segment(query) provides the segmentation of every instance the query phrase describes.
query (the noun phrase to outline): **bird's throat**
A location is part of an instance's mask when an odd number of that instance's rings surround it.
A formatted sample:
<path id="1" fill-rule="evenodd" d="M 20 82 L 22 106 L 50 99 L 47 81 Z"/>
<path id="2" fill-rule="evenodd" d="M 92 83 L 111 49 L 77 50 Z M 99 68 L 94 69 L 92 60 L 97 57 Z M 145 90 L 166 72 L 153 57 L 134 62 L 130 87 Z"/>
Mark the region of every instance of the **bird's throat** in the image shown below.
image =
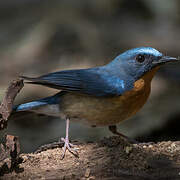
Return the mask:
<path id="1" fill-rule="evenodd" d="M 148 87 L 150 88 L 152 79 L 159 68 L 160 67 L 156 67 L 154 68 L 150 71 L 145 74 L 139 79 L 136 81 L 135 80 L 134 86 L 134 90 L 137 91 L 138 91 L 143 88 Z"/>

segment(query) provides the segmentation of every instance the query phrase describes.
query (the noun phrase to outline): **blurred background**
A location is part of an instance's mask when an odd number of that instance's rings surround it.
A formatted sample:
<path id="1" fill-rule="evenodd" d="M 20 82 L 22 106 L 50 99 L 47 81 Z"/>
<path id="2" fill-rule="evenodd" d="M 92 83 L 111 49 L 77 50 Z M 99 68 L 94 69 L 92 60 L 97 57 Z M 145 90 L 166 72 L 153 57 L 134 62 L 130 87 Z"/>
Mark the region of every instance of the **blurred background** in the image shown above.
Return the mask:
<path id="1" fill-rule="evenodd" d="M 52 1 L 46 0 L 2 0 L 0 3 L 0 102 L 10 81 L 21 75 L 36 76 L 59 70 L 68 69 L 92 67 L 102 65 L 109 62 L 119 54 L 128 49 L 140 46 L 152 46 L 167 55 L 176 57 L 180 55 L 180 1 L 176 0 L 110 0 L 75 0 L 56 0 Z M 134 117 L 119 125 L 119 131 L 130 137 L 135 138 L 140 141 L 180 140 L 180 64 L 175 64 L 162 67 L 154 79 L 152 85 L 152 92 L 148 102 L 140 112 Z M 11 118 L 7 129 L 0 132 L 1 137 L 5 134 L 12 134 L 20 137 L 22 152 L 31 152 L 37 149 L 41 145 L 52 142 L 57 141 L 65 135 L 65 121 L 56 118 L 41 116 L 31 113 L 23 113 Z M 97 128 L 92 128 L 76 123 L 70 123 L 70 136 L 72 140 L 89 141 L 94 141 L 112 135 L 107 129 L 107 127 Z M 52 95 L 58 91 L 46 87 L 30 85 L 26 84 L 16 99 L 17 104 Z"/>

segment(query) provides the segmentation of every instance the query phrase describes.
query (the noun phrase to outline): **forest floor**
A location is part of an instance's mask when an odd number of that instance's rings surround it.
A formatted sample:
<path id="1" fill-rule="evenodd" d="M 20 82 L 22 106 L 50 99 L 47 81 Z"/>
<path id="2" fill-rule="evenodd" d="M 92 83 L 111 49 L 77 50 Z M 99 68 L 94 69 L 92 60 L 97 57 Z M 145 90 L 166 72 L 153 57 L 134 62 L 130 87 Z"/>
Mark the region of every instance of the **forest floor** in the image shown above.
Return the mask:
<path id="1" fill-rule="evenodd" d="M 4 163 L 8 164 L 9 158 L 5 159 L 0 165 L 1 174 L 0 179 L 4 180 L 13 179 L 34 179 L 32 180 L 41 179 L 86 179 L 90 180 L 97 179 L 104 179 L 141 180 L 141 179 L 152 180 L 157 179 L 180 180 L 180 141 L 173 142 L 171 141 L 155 143 L 136 143 L 132 144 L 121 138 L 116 136 L 105 138 L 98 142 L 83 143 L 75 142 L 76 146 L 78 147 L 79 157 L 75 157 L 71 152 L 66 152 L 66 157 L 62 160 L 61 158 L 62 148 L 56 146 L 53 148 L 47 148 L 43 147 L 34 153 L 26 154 L 20 154 L 21 161 L 18 165 L 18 169 L 11 169 L 11 172 L 3 169 Z"/>

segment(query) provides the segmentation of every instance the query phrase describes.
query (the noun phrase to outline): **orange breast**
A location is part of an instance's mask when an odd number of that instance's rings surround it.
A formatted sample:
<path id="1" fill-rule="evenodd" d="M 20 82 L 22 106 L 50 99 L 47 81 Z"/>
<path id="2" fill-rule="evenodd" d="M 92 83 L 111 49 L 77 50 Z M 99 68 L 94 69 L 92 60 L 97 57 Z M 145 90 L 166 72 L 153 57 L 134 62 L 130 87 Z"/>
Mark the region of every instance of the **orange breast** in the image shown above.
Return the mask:
<path id="1" fill-rule="evenodd" d="M 146 102 L 150 94 L 151 88 L 151 81 L 154 75 L 158 69 L 160 67 L 157 67 L 147 73 L 134 83 L 134 87 L 132 90 L 125 93 L 120 97 L 123 102 L 124 106 L 124 111 L 127 111 L 128 117 L 132 116 L 133 115 L 142 108 L 142 107 Z M 125 110 L 126 109 L 128 110 Z"/>

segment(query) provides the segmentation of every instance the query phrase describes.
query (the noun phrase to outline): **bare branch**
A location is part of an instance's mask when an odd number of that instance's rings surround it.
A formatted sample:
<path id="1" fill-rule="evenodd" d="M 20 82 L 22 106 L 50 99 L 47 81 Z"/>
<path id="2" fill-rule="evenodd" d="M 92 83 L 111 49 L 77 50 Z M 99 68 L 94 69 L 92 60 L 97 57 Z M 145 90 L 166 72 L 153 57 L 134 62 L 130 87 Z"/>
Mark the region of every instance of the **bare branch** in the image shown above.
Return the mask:
<path id="1" fill-rule="evenodd" d="M 7 127 L 7 125 L 8 119 L 12 111 L 13 105 L 13 101 L 14 103 L 15 98 L 20 91 L 23 87 L 24 86 L 23 81 L 22 79 L 16 79 L 18 80 L 13 80 L 10 84 L 6 92 L 2 102 L 0 106 L 0 113 L 2 116 L 2 118 L 0 118 L 0 130 L 1 130 Z"/>

